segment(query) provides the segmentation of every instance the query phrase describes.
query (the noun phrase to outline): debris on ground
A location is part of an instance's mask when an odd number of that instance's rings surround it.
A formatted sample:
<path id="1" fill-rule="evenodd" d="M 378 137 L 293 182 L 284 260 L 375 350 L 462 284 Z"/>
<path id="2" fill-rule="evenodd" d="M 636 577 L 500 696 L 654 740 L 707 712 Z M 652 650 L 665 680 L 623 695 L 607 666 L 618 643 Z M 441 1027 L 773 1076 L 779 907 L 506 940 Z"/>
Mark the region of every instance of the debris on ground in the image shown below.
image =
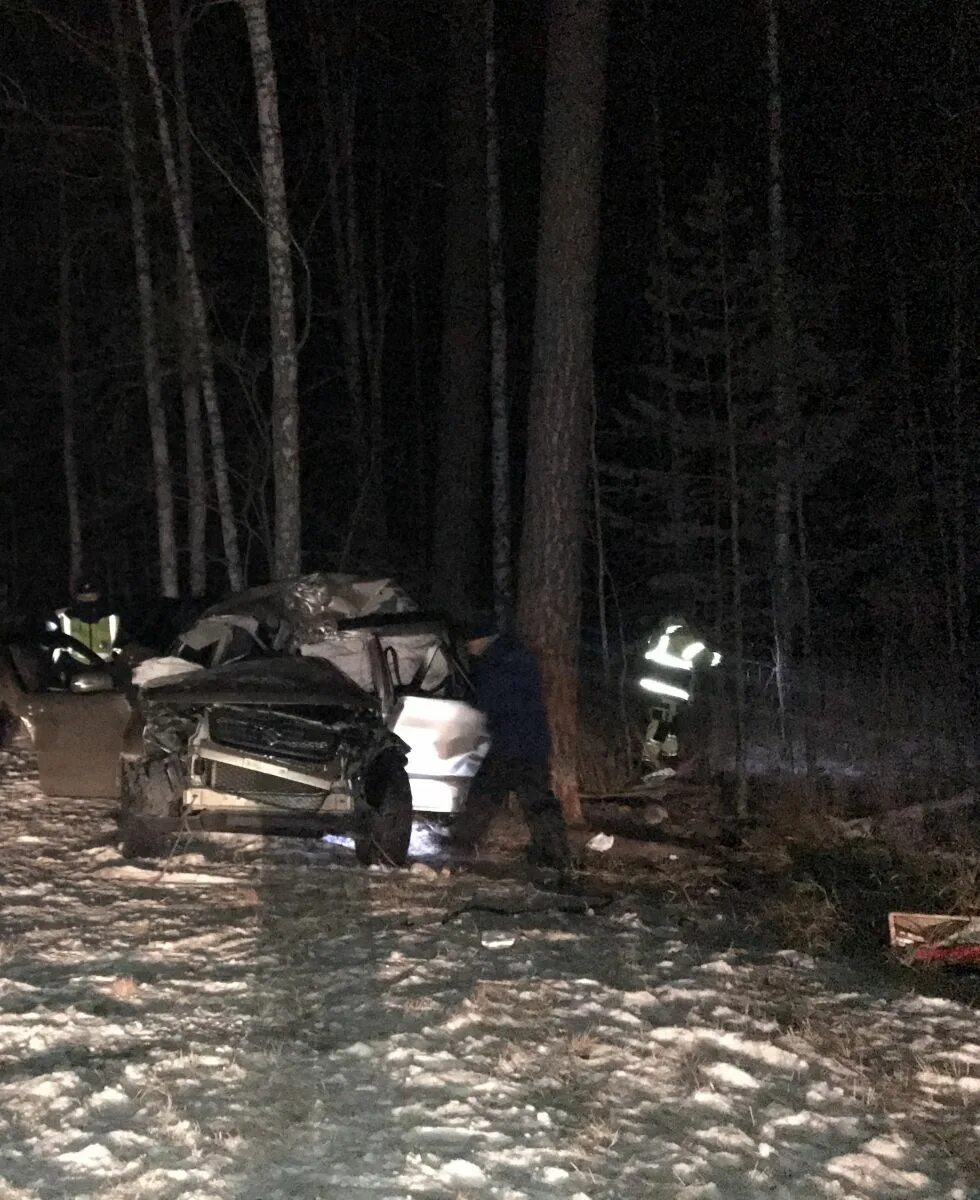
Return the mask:
<path id="1" fill-rule="evenodd" d="M 980 964 L 980 917 L 960 916 L 949 914 L 893 913 L 889 913 L 889 936 L 891 946 L 903 952 L 910 961 L 944 964 Z"/>

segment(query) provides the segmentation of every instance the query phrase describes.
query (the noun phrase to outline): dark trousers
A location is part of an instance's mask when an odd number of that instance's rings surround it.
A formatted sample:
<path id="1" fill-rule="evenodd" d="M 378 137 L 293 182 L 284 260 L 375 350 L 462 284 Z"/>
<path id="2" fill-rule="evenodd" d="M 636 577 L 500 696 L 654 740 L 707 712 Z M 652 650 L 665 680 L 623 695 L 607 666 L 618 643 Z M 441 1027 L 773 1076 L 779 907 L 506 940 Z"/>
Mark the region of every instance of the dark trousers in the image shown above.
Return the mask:
<path id="1" fill-rule="evenodd" d="M 564 869 L 570 863 L 566 829 L 560 805 L 550 788 L 547 764 L 495 754 L 491 750 L 473 781 L 465 805 L 453 824 L 452 841 L 461 847 L 473 849 L 485 835 L 493 819 L 511 792 L 516 794 L 531 835 L 527 858 L 534 864 Z"/>

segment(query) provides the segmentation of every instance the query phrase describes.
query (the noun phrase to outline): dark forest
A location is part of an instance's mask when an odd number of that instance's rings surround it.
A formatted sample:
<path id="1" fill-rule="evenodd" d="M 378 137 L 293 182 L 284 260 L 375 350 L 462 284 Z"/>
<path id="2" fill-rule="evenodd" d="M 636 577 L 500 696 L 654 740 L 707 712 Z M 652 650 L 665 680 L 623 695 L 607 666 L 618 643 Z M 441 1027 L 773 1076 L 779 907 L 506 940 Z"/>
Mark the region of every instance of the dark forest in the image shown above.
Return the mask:
<path id="1" fill-rule="evenodd" d="M 793 0 L 634 0 L 503 3 L 291 0 L 267 6 L 271 57 L 261 54 L 264 2 L 1 0 L 2 233 L 0 598 L 4 625 L 33 619 L 63 600 L 80 571 L 98 572 L 134 626 L 163 597 L 212 595 L 307 569 L 393 574 L 423 602 L 455 611 L 514 600 L 528 639 L 551 660 L 550 691 L 571 685 L 581 643 L 586 670 L 617 655 L 666 611 L 683 611 L 737 655 L 737 670 L 863 671 L 870 680 L 941 681 L 944 699 L 969 693 L 976 631 L 978 556 L 977 285 L 980 13 L 968 0 L 803 4 Z M 268 142 L 269 78 L 278 92 L 277 145 Z"/>

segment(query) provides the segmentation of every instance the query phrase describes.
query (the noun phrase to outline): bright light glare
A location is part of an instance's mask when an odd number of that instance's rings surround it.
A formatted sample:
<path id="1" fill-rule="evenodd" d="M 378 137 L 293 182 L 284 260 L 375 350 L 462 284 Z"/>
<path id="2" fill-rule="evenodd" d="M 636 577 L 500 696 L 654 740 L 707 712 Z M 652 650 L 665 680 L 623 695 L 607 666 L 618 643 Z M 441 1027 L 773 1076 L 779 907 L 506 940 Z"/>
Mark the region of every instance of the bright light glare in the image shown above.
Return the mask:
<path id="1" fill-rule="evenodd" d="M 355 848 L 353 839 L 349 837 L 335 834 L 327 834 L 322 836 L 321 842 L 351 850 Z"/>
<path id="2" fill-rule="evenodd" d="M 692 660 L 706 649 L 704 642 L 696 641 L 685 647 L 682 653 L 682 657 L 686 660 Z"/>
<path id="3" fill-rule="evenodd" d="M 690 699 L 690 693 L 682 688 L 651 678 L 644 678 L 639 681 L 640 686 L 649 692 L 686 701 Z"/>
<path id="4" fill-rule="evenodd" d="M 412 858 L 437 856 L 444 853 L 446 849 L 445 838 L 440 836 L 430 827 L 424 824 L 417 823 L 413 825 L 409 850 L 409 854 Z"/>
<path id="5" fill-rule="evenodd" d="M 417 811 L 433 813 L 452 813 L 456 810 L 459 788 L 457 784 L 438 779 L 410 778 L 413 808 Z"/>
<path id="6" fill-rule="evenodd" d="M 429 697 L 405 696 L 396 717 L 392 731 L 409 746 L 408 769 L 410 775 L 471 776 L 476 772 L 487 750 L 485 720 L 479 712 L 463 702 Z"/>
<path id="7" fill-rule="evenodd" d="M 678 631 L 682 626 L 678 624 L 672 624 L 666 628 L 666 635 L 670 635 Z"/>
<path id="8" fill-rule="evenodd" d="M 712 655 L 711 664 L 709 664 L 713 667 L 717 666 L 722 660 L 722 655 L 718 652 L 714 652 Z"/>

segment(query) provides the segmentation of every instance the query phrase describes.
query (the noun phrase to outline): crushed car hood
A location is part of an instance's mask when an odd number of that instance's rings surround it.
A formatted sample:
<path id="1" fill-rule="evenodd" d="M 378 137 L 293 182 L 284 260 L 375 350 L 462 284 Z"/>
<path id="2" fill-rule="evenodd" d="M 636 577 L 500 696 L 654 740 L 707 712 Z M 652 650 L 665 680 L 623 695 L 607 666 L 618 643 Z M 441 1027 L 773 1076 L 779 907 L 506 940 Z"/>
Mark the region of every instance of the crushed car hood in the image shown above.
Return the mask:
<path id="1" fill-rule="evenodd" d="M 266 706 L 301 706 L 336 705 L 356 710 L 377 711 L 378 702 L 328 661 L 295 656 L 252 659 L 226 664 L 212 669 L 196 671 L 143 688 L 142 699 L 145 704 L 164 704 L 173 708 L 194 707 L 204 704 L 224 704 Z"/>

